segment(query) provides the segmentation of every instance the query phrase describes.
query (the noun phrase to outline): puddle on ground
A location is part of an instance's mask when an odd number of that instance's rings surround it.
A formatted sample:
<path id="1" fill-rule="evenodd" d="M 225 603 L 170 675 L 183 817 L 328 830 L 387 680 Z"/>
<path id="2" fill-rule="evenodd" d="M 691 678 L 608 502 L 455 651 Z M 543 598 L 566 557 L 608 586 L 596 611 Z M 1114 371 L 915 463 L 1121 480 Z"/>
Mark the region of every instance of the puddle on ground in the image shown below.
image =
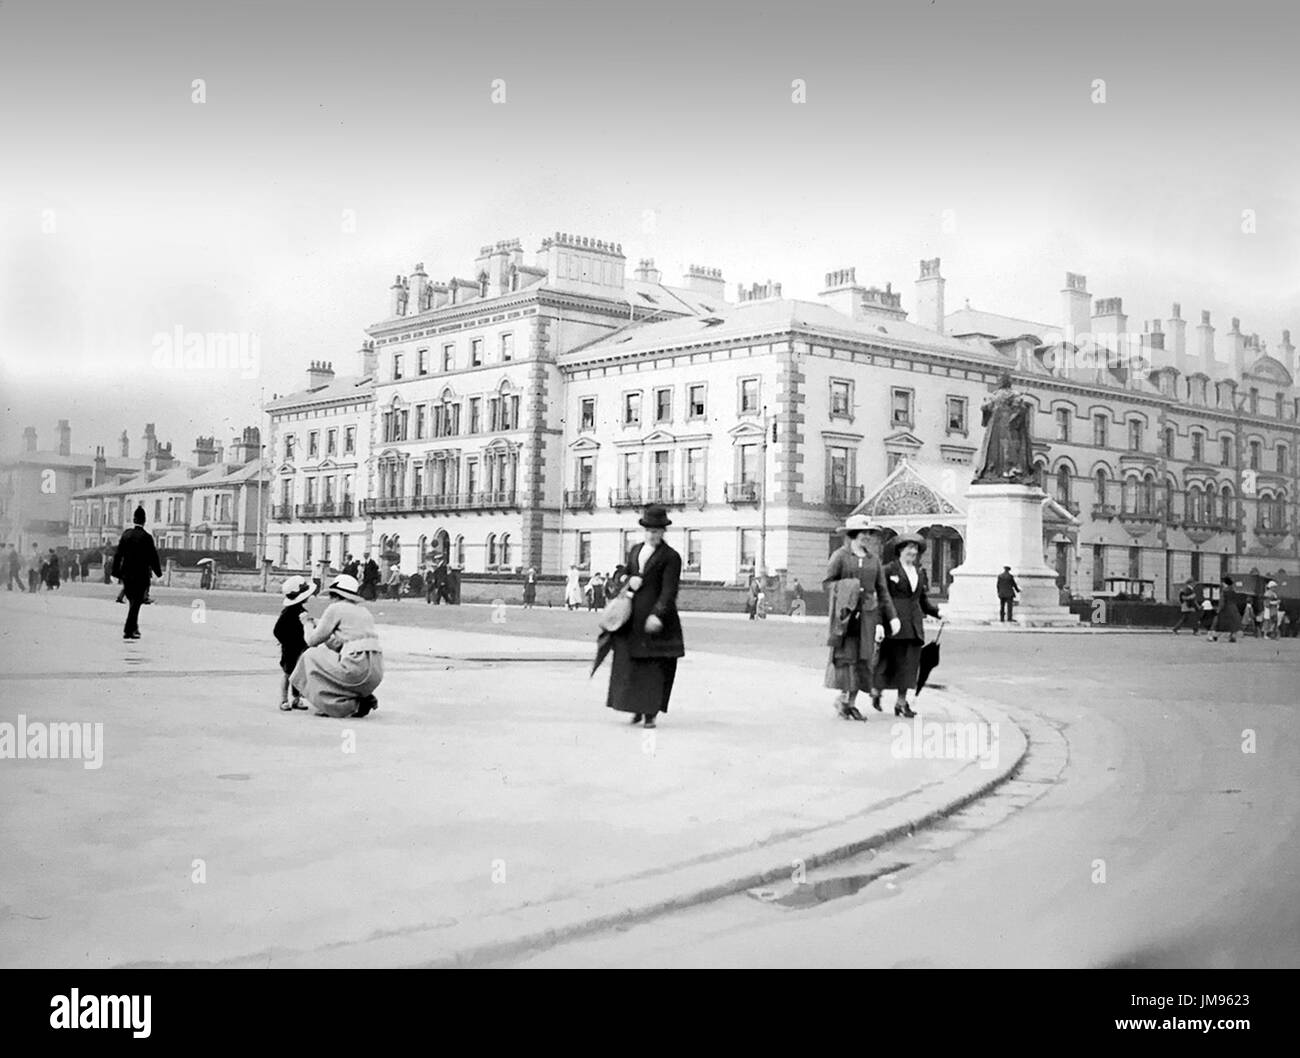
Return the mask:
<path id="1" fill-rule="evenodd" d="M 223 780 L 246 781 L 251 779 L 251 775 L 246 773 L 227 773 L 217 775 L 218 779 Z"/>
<path id="2" fill-rule="evenodd" d="M 775 889 L 757 889 L 749 891 L 749 895 L 765 903 L 790 909 L 800 909 L 818 906 L 829 901 L 855 895 L 872 882 L 900 872 L 912 864 L 904 862 L 898 862 L 871 873 L 839 876 L 813 882 L 797 884 L 784 893 Z"/>

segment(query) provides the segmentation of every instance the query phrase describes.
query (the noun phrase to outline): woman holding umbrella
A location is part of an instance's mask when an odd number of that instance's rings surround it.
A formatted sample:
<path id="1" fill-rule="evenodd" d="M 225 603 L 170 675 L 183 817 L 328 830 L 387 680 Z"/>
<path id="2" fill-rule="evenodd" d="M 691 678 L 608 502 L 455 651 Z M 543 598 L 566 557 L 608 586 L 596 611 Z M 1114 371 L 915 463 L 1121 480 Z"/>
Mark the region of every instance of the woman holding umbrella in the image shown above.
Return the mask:
<path id="1" fill-rule="evenodd" d="M 596 666 L 607 650 L 613 652 L 606 706 L 611 709 L 632 714 L 632 725 L 643 722 L 645 728 L 656 728 L 656 716 L 667 710 L 675 678 L 678 659 L 684 655 L 684 641 L 676 603 L 682 562 L 680 554 L 663 540 L 665 528 L 671 524 L 664 506 L 650 505 L 638 522 L 644 530 L 644 541 L 630 548 L 625 561 L 626 583 L 623 593 L 630 596 L 630 613 L 621 627 L 608 629 L 601 636 Z M 618 608 L 611 605 L 611 614 Z"/>
<path id="2" fill-rule="evenodd" d="M 917 688 L 922 648 L 924 641 L 924 615 L 939 618 L 940 612 L 928 597 L 928 579 L 918 561 L 926 546 L 926 540 L 918 535 L 909 533 L 896 537 L 890 544 L 896 558 L 885 566 L 884 575 L 898 620 L 898 625 L 882 643 L 876 675 L 876 690 L 894 689 L 897 693 L 894 715 L 909 717 L 916 716 L 908 701 L 908 694 Z"/>

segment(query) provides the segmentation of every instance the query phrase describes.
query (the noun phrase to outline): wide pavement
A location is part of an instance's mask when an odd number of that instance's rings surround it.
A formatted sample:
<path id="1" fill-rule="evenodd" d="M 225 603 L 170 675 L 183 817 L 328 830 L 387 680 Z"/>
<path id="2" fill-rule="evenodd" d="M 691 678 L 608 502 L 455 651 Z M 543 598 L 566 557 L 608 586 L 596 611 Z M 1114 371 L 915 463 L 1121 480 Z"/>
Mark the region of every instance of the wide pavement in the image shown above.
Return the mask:
<path id="1" fill-rule="evenodd" d="M 97 770 L 69 760 L 0 760 L 5 855 L 0 861 L 0 960 L 9 965 L 100 966 L 154 964 L 309 965 L 323 962 L 404 963 L 437 958 L 477 937 L 479 923 L 525 921 L 528 911 L 654 879 L 682 865 L 710 865 L 726 854 L 805 834 L 814 848 L 821 829 L 978 767 L 972 760 L 895 759 L 886 720 L 850 725 L 835 719 L 821 684 L 821 622 L 799 626 L 687 620 L 688 649 L 670 713 L 655 733 L 632 728 L 603 706 L 604 674 L 588 680 L 594 625 L 592 614 L 479 607 L 435 608 L 412 602 L 378 605 L 387 664 L 379 712 L 364 720 L 341 721 L 279 711 L 273 598 L 155 589 L 156 604 L 142 610 L 143 640 L 123 643 L 112 587 L 76 584 L 55 593 L 0 595 L 0 721 L 103 723 L 104 760 Z M 927 691 L 927 717 L 969 719 L 959 696 Z"/>

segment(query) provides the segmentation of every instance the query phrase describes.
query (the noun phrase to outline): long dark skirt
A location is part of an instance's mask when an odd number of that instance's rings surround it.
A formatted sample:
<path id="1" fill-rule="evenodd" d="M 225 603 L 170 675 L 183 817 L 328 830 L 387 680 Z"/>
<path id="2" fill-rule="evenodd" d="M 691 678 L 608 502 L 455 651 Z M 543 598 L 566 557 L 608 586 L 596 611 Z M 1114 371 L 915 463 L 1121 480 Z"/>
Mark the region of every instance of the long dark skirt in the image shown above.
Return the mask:
<path id="1" fill-rule="evenodd" d="M 824 681 L 825 687 L 853 695 L 863 691 L 870 692 L 873 688 L 879 650 L 874 640 L 878 616 L 874 611 L 854 617 L 840 646 L 830 648 Z"/>
<path id="2" fill-rule="evenodd" d="M 891 689 L 906 692 L 914 691 L 919 677 L 919 669 L 922 641 L 914 639 L 900 639 L 886 638 L 880 647 L 876 678 L 877 689 Z"/>
<path id="3" fill-rule="evenodd" d="M 675 678 L 677 658 L 632 658 L 629 653 L 628 643 L 625 637 L 615 637 L 612 651 L 610 680 L 607 695 L 606 707 L 624 712 L 652 717 L 658 713 L 667 711 Z"/>

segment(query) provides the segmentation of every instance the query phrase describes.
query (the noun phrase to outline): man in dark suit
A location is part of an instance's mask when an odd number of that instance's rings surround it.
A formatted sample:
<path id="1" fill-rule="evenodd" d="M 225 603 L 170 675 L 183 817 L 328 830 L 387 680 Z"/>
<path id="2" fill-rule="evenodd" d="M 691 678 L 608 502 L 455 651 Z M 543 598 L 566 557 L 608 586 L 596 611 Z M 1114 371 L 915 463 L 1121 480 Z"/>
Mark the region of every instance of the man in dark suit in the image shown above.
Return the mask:
<path id="1" fill-rule="evenodd" d="M 996 585 L 1000 606 L 1000 622 L 1008 622 L 1013 620 L 1013 614 L 1015 599 L 1019 592 L 1018 584 L 1011 572 L 1011 566 L 1004 566 L 1003 572 L 998 575 Z"/>
<path id="2" fill-rule="evenodd" d="M 120 580 L 129 605 L 128 613 L 124 627 L 124 639 L 139 639 L 138 614 L 150 585 L 150 574 L 161 578 L 160 561 L 153 538 L 144 528 L 146 517 L 143 507 L 136 507 L 133 518 L 133 526 L 123 533 L 113 560 L 112 576 Z"/>

